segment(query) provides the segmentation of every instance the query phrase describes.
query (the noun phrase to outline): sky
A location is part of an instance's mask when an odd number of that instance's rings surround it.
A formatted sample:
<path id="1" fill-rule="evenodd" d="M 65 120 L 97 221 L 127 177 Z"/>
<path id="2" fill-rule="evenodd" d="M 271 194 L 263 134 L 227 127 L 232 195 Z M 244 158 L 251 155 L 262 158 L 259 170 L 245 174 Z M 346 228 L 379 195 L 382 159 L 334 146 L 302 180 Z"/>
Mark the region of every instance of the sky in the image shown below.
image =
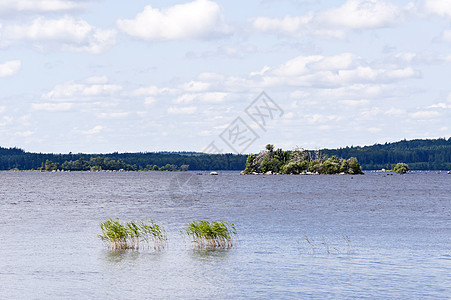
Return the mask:
<path id="1" fill-rule="evenodd" d="M 390 142 L 405 139 L 451 137 L 451 0 L 386 1 L 364 0 L 331 1 L 315 0 L 253 0 L 241 1 L 185 0 L 181 1 L 57 0 L 0 0 L 0 147 L 20 147 L 28 151 L 50 153 L 86 153 L 174 151 L 201 151 L 211 153 L 256 153 L 269 143 L 285 149 L 303 148 L 308 149 L 332 148 Z"/>

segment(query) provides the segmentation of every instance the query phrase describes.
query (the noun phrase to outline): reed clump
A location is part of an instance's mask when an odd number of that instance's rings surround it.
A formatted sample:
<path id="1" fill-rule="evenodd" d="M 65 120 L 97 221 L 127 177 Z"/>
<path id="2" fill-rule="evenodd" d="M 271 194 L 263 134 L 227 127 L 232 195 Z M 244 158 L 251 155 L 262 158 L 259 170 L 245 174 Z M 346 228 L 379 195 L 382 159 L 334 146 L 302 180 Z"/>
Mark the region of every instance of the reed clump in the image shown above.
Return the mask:
<path id="1" fill-rule="evenodd" d="M 186 234 L 191 237 L 193 242 L 198 248 L 209 249 L 213 249 L 217 248 L 222 249 L 227 249 L 232 247 L 234 239 L 236 236 L 236 230 L 234 225 L 235 224 L 221 221 L 217 222 L 213 220 L 212 222 L 201 220 L 199 221 L 193 221 L 187 225 Z"/>
<path id="2" fill-rule="evenodd" d="M 304 234 L 304 239 L 311 249 L 311 254 L 315 254 L 317 250 L 320 252 L 323 247 L 324 249 L 324 251 L 328 254 L 335 254 L 344 253 L 343 248 L 338 245 L 337 242 L 331 244 L 327 242 L 325 237 L 323 235 L 321 242 L 315 243 L 315 241 L 311 238 Z M 347 235 L 343 235 L 339 237 L 344 240 L 346 242 L 347 246 L 346 252 L 350 255 L 353 251 L 353 250 L 351 242 L 351 238 Z M 341 252 L 339 248 L 341 248 Z M 319 246 L 321 245 L 324 247 Z"/>
<path id="3" fill-rule="evenodd" d="M 167 240 L 164 228 L 150 220 L 148 222 L 138 221 L 137 222 L 133 221 L 123 224 L 119 219 L 114 220 L 110 218 L 110 219 L 99 224 L 103 233 L 98 235 L 101 240 L 108 243 L 109 249 L 118 250 L 130 249 L 137 250 L 146 246 L 157 250 L 165 247 L 166 240 Z"/>

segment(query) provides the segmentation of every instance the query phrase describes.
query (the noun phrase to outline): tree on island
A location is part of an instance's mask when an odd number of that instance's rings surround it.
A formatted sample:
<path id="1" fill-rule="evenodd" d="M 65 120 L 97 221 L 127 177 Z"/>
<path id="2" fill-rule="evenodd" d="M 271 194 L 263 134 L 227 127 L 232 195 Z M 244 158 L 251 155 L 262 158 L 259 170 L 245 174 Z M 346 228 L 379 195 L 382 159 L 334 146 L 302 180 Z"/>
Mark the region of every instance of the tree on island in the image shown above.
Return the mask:
<path id="1" fill-rule="evenodd" d="M 319 156 L 314 159 L 310 156 L 308 151 L 302 149 L 298 149 L 291 151 L 284 151 L 281 149 L 275 149 L 273 145 L 267 144 L 264 151 L 262 151 L 257 155 L 252 154 L 248 156 L 245 169 L 242 173 L 247 174 L 263 173 L 274 174 L 299 174 L 303 173 L 326 174 L 363 174 L 361 167 L 356 158 L 352 157 L 348 160 L 334 156 L 328 158 L 324 156 Z"/>
<path id="2" fill-rule="evenodd" d="M 393 171 L 400 174 L 405 174 L 406 172 L 410 170 L 407 164 L 405 163 L 398 163 L 393 167 Z"/>
<path id="3" fill-rule="evenodd" d="M 47 159 L 45 163 L 42 163 L 41 168 L 40 166 L 39 170 L 44 171 L 55 171 L 61 168 L 59 163 L 55 163 Z"/>

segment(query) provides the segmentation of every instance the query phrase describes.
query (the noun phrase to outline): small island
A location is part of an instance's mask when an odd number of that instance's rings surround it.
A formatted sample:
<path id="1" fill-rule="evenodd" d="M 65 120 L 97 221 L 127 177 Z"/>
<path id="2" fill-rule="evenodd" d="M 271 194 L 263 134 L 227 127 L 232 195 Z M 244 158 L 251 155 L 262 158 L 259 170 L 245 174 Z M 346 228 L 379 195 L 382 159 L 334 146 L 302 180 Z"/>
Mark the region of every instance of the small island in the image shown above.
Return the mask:
<path id="1" fill-rule="evenodd" d="M 355 174 L 363 174 L 361 167 L 356 158 L 352 157 L 348 159 L 338 158 L 335 156 L 328 158 L 325 156 L 321 156 L 319 152 L 313 153 L 309 151 L 301 149 L 297 149 L 290 151 L 285 151 L 279 148 L 275 150 L 273 145 L 269 144 L 257 155 L 252 154 L 248 156 L 245 169 L 241 174 Z"/>

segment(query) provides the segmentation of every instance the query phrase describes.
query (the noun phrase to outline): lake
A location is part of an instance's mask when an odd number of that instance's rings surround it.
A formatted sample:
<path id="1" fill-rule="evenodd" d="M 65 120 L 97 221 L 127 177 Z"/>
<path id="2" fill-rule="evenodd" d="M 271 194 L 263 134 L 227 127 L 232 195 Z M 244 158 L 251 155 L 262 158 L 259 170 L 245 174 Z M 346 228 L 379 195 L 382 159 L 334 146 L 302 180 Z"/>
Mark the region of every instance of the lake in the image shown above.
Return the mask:
<path id="1" fill-rule="evenodd" d="M 240 175 L 236 172 L 220 172 L 216 177 L 204 172 L 47 173 L 31 172 L 0 172 L 0 299 L 226 299 L 304 298 L 317 299 L 354 298 L 425 299 L 451 298 L 451 176 L 443 172 L 424 172 L 389 176 L 384 173 L 368 173 L 359 176 L 343 175 Z M 168 237 L 167 247 L 161 251 L 142 249 L 138 251 L 111 251 L 97 236 L 100 232 L 99 223 L 109 218 L 118 218 L 122 221 L 151 219 L 165 227 Z M 188 222 L 200 219 L 229 221 L 235 224 L 238 234 L 236 243 L 232 249 L 211 251 L 195 249 L 183 231 Z"/>

